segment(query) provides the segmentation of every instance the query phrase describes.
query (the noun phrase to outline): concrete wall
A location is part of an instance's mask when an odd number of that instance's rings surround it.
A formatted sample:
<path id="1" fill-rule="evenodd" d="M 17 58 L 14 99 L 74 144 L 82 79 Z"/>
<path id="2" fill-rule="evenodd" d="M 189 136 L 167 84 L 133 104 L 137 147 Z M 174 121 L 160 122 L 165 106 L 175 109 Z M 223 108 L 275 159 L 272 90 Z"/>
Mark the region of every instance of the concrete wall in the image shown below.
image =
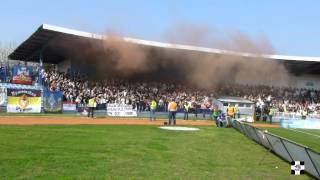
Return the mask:
<path id="1" fill-rule="evenodd" d="M 67 59 L 65 59 L 65 60 L 59 63 L 58 66 L 58 70 L 59 72 L 63 72 L 67 73 L 67 71 L 70 67 L 71 69 L 71 60 Z"/>
<path id="2" fill-rule="evenodd" d="M 263 79 L 265 80 L 259 80 L 259 78 L 252 80 L 252 78 L 237 80 L 237 83 L 241 84 L 258 85 L 263 85 L 279 87 L 287 87 L 300 88 L 315 89 L 320 90 L 320 75 L 306 75 L 296 76 L 292 74 L 287 77 L 280 77 L 280 79 L 276 80 L 269 80 L 266 78 Z"/>
<path id="3" fill-rule="evenodd" d="M 320 90 L 320 75 L 304 75 L 300 76 L 293 76 L 291 77 L 290 86 L 299 88 L 316 89 Z"/>

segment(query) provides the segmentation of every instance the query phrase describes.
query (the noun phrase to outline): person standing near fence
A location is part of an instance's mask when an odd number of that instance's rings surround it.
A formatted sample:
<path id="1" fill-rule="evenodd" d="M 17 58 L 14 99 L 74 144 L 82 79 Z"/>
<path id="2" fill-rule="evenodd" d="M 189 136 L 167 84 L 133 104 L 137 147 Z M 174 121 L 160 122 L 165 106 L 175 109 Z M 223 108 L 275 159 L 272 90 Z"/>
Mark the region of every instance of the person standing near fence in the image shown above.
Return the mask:
<path id="1" fill-rule="evenodd" d="M 275 113 L 276 109 L 275 108 L 271 106 L 269 110 L 269 113 L 268 113 L 270 124 L 272 124 L 272 119 Z"/>
<path id="2" fill-rule="evenodd" d="M 176 125 L 176 115 L 177 107 L 177 103 L 172 99 L 170 103 L 168 104 L 169 118 L 169 125 Z"/>
<path id="3" fill-rule="evenodd" d="M 156 99 L 155 101 L 154 97 L 150 104 L 150 121 L 155 121 L 156 120 L 155 111 L 156 113 L 157 104 Z"/>
<path id="4" fill-rule="evenodd" d="M 306 119 L 308 115 L 308 113 L 307 108 L 304 108 L 302 112 L 302 119 Z"/>
<path id="5" fill-rule="evenodd" d="M 96 105 L 96 102 L 94 97 L 93 96 L 89 99 L 88 103 L 88 107 L 89 109 L 88 113 L 88 117 L 90 117 L 90 113 L 92 118 L 94 117 L 94 109 Z"/>
<path id="6" fill-rule="evenodd" d="M 228 104 L 227 111 L 227 121 L 228 125 L 232 123 L 231 122 L 234 117 L 235 111 L 234 107 L 230 104 Z"/>
<path id="7" fill-rule="evenodd" d="M 190 107 L 188 102 L 185 102 L 184 105 L 184 120 L 188 120 L 188 115 Z"/>
<path id="8" fill-rule="evenodd" d="M 240 118 L 240 115 L 239 106 L 237 103 L 234 108 L 234 118 Z"/>

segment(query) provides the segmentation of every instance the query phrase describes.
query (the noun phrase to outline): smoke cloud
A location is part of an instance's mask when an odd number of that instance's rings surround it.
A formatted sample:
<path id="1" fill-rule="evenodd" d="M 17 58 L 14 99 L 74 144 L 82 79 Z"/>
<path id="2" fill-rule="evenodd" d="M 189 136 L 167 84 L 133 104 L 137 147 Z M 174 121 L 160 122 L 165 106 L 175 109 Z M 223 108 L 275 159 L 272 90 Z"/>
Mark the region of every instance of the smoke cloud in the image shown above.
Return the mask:
<path id="1" fill-rule="evenodd" d="M 106 33 L 106 38 L 99 43 L 89 40 L 71 45 L 74 58 L 81 59 L 83 65 L 87 68 L 94 69 L 94 76 L 102 79 L 113 77 L 118 77 L 130 80 L 163 81 L 177 82 L 200 88 L 210 89 L 215 88 L 219 85 L 227 83 L 284 86 L 288 85 L 289 79 L 289 75 L 283 64 L 276 60 L 264 58 L 264 54 L 274 54 L 274 50 L 271 44 L 266 37 L 253 38 L 242 32 L 236 31 L 227 34 L 214 28 L 190 24 L 178 24 L 164 33 L 164 42 L 202 46 L 221 49 L 230 51 L 254 54 L 254 56 L 241 56 L 229 52 L 217 53 L 208 53 L 178 49 L 167 49 L 140 45 L 130 42 L 125 41 L 119 33 Z"/>
<path id="2" fill-rule="evenodd" d="M 131 43 L 127 43 L 122 39 L 118 36 L 115 36 L 107 35 L 107 39 L 103 41 L 103 49 L 107 56 L 108 56 L 109 60 L 113 61 L 115 71 L 117 71 L 123 75 L 124 76 L 129 76 L 136 73 L 142 73 L 150 71 L 149 67 L 150 61 L 148 61 L 147 56 L 148 58 L 147 48 Z"/>
<path id="3" fill-rule="evenodd" d="M 181 68 L 185 70 L 185 74 L 187 82 L 201 88 L 214 88 L 218 85 L 226 83 L 248 84 L 255 85 L 263 85 L 286 86 L 289 84 L 289 73 L 283 64 L 276 60 L 263 57 L 266 54 L 274 54 L 275 52 L 271 44 L 265 36 L 260 36 L 256 38 L 253 38 L 244 33 L 239 31 L 235 31 L 224 33 L 216 28 L 206 26 L 190 24 L 180 24 L 166 33 L 167 41 L 174 43 L 180 43 L 192 45 L 203 46 L 237 52 L 253 54 L 255 56 L 241 56 L 231 53 L 220 54 L 200 53 L 185 53 L 177 57 L 173 58 L 174 60 L 183 59 L 185 60 Z"/>

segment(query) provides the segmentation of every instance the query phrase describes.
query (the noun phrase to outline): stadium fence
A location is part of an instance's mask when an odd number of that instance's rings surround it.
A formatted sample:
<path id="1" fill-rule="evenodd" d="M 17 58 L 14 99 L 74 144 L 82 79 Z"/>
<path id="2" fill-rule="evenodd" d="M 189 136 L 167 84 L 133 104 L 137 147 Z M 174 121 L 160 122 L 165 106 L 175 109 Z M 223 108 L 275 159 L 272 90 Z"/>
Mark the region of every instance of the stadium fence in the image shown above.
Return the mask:
<path id="1" fill-rule="evenodd" d="M 94 111 L 95 117 L 101 118 L 105 117 L 122 118 L 128 118 L 132 117 L 141 118 L 150 118 L 150 111 L 145 111 L 137 112 L 137 115 L 135 116 L 109 116 L 107 110 L 103 110 L 99 109 L 101 110 L 96 110 Z M 204 113 L 206 114 L 200 113 L 199 112 L 196 116 L 193 112 L 189 113 L 188 118 L 190 120 L 213 120 L 210 118 L 212 118 L 210 113 Z M 168 119 L 168 112 L 158 111 L 155 114 L 156 119 Z M 64 112 L 64 114 L 72 114 L 86 116 L 87 114 L 87 112 L 81 111 L 79 112 L 70 112 L 68 113 Z M 177 112 L 176 117 L 178 119 L 183 119 L 184 117 L 184 113 L 180 112 Z"/>
<path id="2" fill-rule="evenodd" d="M 305 171 L 314 177 L 320 180 L 320 153 L 313 150 L 305 146 L 301 145 L 289 140 L 279 136 L 272 134 L 250 125 L 236 120 L 232 120 L 232 126 L 250 139 L 254 141 L 268 149 L 283 159 L 290 163 L 293 161 L 304 161 L 305 167 Z"/>
<path id="3" fill-rule="evenodd" d="M 273 117 L 272 120 L 274 122 L 280 122 L 281 119 L 299 120 L 303 120 L 303 118 L 301 114 L 300 113 L 290 112 L 285 112 L 287 113 L 281 112 L 276 112 Z M 309 114 L 304 118 L 306 119 L 319 120 L 320 118 L 320 114 Z"/>

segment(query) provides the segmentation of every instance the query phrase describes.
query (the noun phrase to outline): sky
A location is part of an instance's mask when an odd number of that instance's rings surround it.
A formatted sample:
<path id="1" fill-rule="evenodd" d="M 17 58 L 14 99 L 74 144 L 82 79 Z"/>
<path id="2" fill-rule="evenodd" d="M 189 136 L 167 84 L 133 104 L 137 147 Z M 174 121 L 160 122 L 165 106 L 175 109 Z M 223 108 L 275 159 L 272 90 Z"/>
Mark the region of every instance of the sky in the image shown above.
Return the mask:
<path id="1" fill-rule="evenodd" d="M 198 26 L 207 27 L 223 32 L 227 32 L 240 31 L 252 37 L 265 37 L 271 42 L 276 54 L 286 55 L 307 56 L 320 56 L 320 0 L 314 0 L 230 0 L 152 0 L 113 0 L 115 1 L 107 0 L 53 0 L 55 1 L 35 0 L 24 1 L 18 0 L 0 0 L 1 8 L 0 15 L 1 19 L 0 34 L 0 42 L 5 43 L 12 43 L 19 44 L 27 38 L 43 23 L 90 32 L 103 33 L 109 30 L 116 30 L 127 36 L 150 40 L 166 41 L 164 34 L 173 27 L 178 24 L 193 24 Z"/>

